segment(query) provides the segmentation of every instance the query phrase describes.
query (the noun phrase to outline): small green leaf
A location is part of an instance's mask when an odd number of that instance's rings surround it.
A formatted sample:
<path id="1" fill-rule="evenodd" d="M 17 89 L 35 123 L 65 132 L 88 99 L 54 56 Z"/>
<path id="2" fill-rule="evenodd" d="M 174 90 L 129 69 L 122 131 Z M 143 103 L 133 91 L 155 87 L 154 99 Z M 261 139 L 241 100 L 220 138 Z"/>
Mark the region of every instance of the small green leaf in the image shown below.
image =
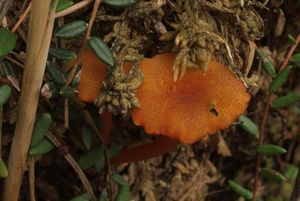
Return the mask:
<path id="1" fill-rule="evenodd" d="M 71 0 L 59 0 L 58 4 L 56 8 L 56 12 L 62 11 L 63 10 L 69 7 L 75 3 Z"/>
<path id="2" fill-rule="evenodd" d="M 300 53 L 298 53 L 294 54 L 291 58 L 291 62 L 295 63 L 299 63 L 300 61 Z"/>
<path id="3" fill-rule="evenodd" d="M 287 166 L 286 166 L 284 174 L 288 180 L 295 181 L 299 171 L 299 168 L 296 166 L 292 164 L 287 164 Z"/>
<path id="4" fill-rule="evenodd" d="M 298 92 L 291 92 L 289 93 L 285 96 L 283 96 L 279 97 L 272 101 L 272 107 L 279 109 L 287 107 L 296 102 L 300 100 L 300 93 Z"/>
<path id="5" fill-rule="evenodd" d="M 119 190 L 115 199 L 115 201 L 130 201 L 131 194 L 130 190 L 130 186 L 128 185 L 124 186 L 122 186 Z"/>
<path id="6" fill-rule="evenodd" d="M 107 45 L 103 42 L 102 41 L 102 40 L 97 37 L 91 37 L 89 41 L 89 44 L 93 51 L 99 59 L 103 61 L 105 63 L 111 66 L 114 66 L 114 59 L 111 51 Z"/>
<path id="7" fill-rule="evenodd" d="M 73 98 L 76 94 L 76 90 L 73 88 L 67 85 L 66 85 L 61 88 L 59 93 L 62 97 L 67 98 Z"/>
<path id="8" fill-rule="evenodd" d="M 85 169 L 91 168 L 94 164 L 95 165 L 97 160 L 99 160 L 100 156 L 104 155 L 104 146 L 102 145 L 94 149 L 88 151 L 79 158 L 78 163 L 80 167 L 84 170 Z"/>
<path id="9" fill-rule="evenodd" d="M 257 149 L 257 153 L 261 154 L 262 155 L 277 155 L 286 153 L 287 151 L 283 148 L 279 146 L 271 144 L 264 144 L 260 145 Z"/>
<path id="10" fill-rule="evenodd" d="M 83 36 L 81 35 L 86 31 L 87 27 L 87 23 L 84 21 L 73 21 L 73 22 L 66 24 L 60 27 L 56 33 L 55 36 L 62 38 L 66 38 L 67 39 L 79 36 Z"/>
<path id="11" fill-rule="evenodd" d="M 84 145 L 87 150 L 89 150 L 91 148 L 92 138 L 92 132 L 88 127 L 84 125 L 82 129 L 82 140 Z"/>
<path id="12" fill-rule="evenodd" d="M 239 195 L 249 200 L 253 198 L 253 196 L 252 192 L 242 186 L 236 182 L 232 180 L 230 180 L 228 181 L 230 188 L 231 186 L 231 189 Z"/>
<path id="13" fill-rule="evenodd" d="M 0 57 L 4 56 L 9 53 L 14 49 L 16 44 L 16 40 L 17 38 L 15 34 L 4 28 L 1 28 L 0 26 Z"/>
<path id="14" fill-rule="evenodd" d="M 291 72 L 292 66 L 290 65 L 288 66 L 280 72 L 278 74 L 274 80 L 272 82 L 270 86 L 270 91 L 273 93 L 277 91 L 286 81 L 290 72 Z"/>
<path id="15" fill-rule="evenodd" d="M 113 173 L 115 174 L 112 174 L 112 178 L 118 185 L 123 186 L 129 186 L 129 183 L 126 181 L 124 179 L 121 175 L 117 174 Z"/>
<path id="16" fill-rule="evenodd" d="M 292 35 L 288 34 L 288 39 L 291 44 L 296 44 L 297 43 L 296 40 Z"/>
<path id="17" fill-rule="evenodd" d="M 43 139 L 36 144 L 36 145 L 31 148 L 30 149 L 29 151 L 30 155 L 42 155 L 47 153 L 54 149 L 55 146 L 46 138 L 43 138 Z"/>
<path id="18" fill-rule="evenodd" d="M 126 7 L 131 6 L 137 3 L 137 0 L 103 0 L 104 3 L 110 6 L 115 7 Z"/>
<path id="19" fill-rule="evenodd" d="M 106 201 L 108 196 L 106 191 L 105 191 L 101 192 L 101 193 L 99 197 L 99 201 Z"/>
<path id="20" fill-rule="evenodd" d="M 34 125 L 30 147 L 33 147 L 37 145 L 46 135 L 52 122 L 52 118 L 50 114 L 48 113 L 44 113 L 42 116 L 37 119 Z"/>
<path id="21" fill-rule="evenodd" d="M 272 179 L 279 181 L 285 181 L 287 180 L 283 175 L 276 171 L 272 169 L 265 167 L 266 168 L 262 168 L 261 171 L 261 175 L 264 177 Z"/>
<path id="22" fill-rule="evenodd" d="M 61 60 L 72 60 L 76 58 L 77 57 L 76 53 L 70 50 L 62 48 L 49 48 L 49 54 L 54 57 Z"/>
<path id="23" fill-rule="evenodd" d="M 258 53 L 262 59 L 263 61 L 263 67 L 266 72 L 273 78 L 276 76 L 276 72 L 274 67 L 270 60 L 269 60 L 267 55 L 266 54 L 263 50 L 258 50 L 257 49 Z"/>
<path id="24" fill-rule="evenodd" d="M 59 85 L 65 85 L 66 83 L 65 79 L 66 75 L 66 74 L 57 64 L 53 63 L 54 62 L 47 61 L 46 66 L 46 71 L 54 82 Z"/>
<path id="25" fill-rule="evenodd" d="M 8 176 L 8 170 L 6 165 L 2 159 L 0 157 L 0 178 L 4 178 Z"/>
<path id="26" fill-rule="evenodd" d="M 257 126 L 251 119 L 244 115 L 243 115 L 239 117 L 239 121 L 241 122 L 240 127 L 249 134 L 255 136 L 257 139 L 259 136 L 259 131 Z"/>
<path id="27" fill-rule="evenodd" d="M 5 85 L 0 85 L 0 107 L 4 105 L 8 100 L 8 99 L 11 95 L 11 91 L 12 91 L 11 87 L 9 85 L 3 84 Z"/>
<path id="28" fill-rule="evenodd" d="M 71 199 L 70 201 L 90 201 L 89 197 L 87 193 L 83 193 L 85 194 L 82 194 Z"/>

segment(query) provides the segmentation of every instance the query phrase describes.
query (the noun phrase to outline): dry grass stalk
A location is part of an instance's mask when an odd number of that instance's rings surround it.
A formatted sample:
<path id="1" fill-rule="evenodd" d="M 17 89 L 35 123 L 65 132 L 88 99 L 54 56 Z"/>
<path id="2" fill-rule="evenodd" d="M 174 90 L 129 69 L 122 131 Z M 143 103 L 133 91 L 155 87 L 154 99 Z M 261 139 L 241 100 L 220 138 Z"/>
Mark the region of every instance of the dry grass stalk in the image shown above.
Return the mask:
<path id="1" fill-rule="evenodd" d="M 54 14 L 55 6 L 52 9 L 49 17 L 50 0 L 33 0 L 29 24 L 28 43 L 26 54 L 26 59 L 21 93 L 19 101 L 19 109 L 15 132 L 13 140 L 8 164 L 9 174 L 5 181 L 3 197 L 3 200 L 8 201 L 16 201 L 18 200 L 20 188 L 28 151 L 30 143 L 33 126 L 34 125 L 40 90 L 42 83 L 45 67 L 53 29 L 54 21 Z M 56 0 L 54 5 L 57 5 L 57 0 Z"/>
<path id="2" fill-rule="evenodd" d="M 28 169 L 29 175 L 28 173 L 29 183 L 29 189 L 30 201 L 36 201 L 35 192 L 35 160 L 36 160 L 34 156 L 30 156 L 28 160 L 29 160 L 28 163 L 28 167 L 29 165 Z"/>

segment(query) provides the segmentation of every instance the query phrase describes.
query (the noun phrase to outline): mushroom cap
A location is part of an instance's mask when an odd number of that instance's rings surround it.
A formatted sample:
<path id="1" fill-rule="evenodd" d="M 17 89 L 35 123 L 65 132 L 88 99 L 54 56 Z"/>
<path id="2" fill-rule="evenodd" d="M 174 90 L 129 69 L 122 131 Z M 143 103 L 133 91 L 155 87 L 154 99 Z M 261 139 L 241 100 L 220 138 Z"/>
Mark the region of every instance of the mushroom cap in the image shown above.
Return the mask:
<path id="1" fill-rule="evenodd" d="M 177 139 L 184 143 L 190 144 L 218 131 L 226 128 L 242 114 L 245 112 L 250 96 L 246 91 L 245 87 L 242 81 L 238 78 L 227 68 L 218 62 L 212 61 L 208 64 L 208 70 L 198 69 L 188 69 L 181 80 L 174 82 L 172 66 L 175 59 L 175 54 L 168 53 L 157 55 L 150 59 L 143 59 L 139 66 L 145 76 L 142 84 L 137 91 L 137 96 L 142 107 L 134 110 L 132 116 L 134 123 L 144 127 L 146 132 L 150 134 L 160 134 Z"/>
<path id="2" fill-rule="evenodd" d="M 106 65 L 97 58 L 93 51 L 89 48 L 88 47 L 80 56 L 80 60 L 82 64 L 82 67 L 80 76 L 80 80 L 79 84 L 77 88 L 78 92 L 78 98 L 82 101 L 89 102 L 93 102 L 94 100 L 100 93 L 101 82 L 105 80 L 106 76 Z"/>

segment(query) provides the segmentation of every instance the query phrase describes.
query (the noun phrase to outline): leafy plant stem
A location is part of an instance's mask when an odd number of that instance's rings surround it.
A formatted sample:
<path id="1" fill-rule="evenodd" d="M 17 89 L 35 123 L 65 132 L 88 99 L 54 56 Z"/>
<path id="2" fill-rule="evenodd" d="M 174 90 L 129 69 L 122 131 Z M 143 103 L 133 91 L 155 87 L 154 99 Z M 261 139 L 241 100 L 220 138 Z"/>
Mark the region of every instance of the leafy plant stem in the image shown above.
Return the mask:
<path id="1" fill-rule="evenodd" d="M 296 43 L 292 46 L 286 56 L 284 61 L 282 63 L 280 67 L 280 71 L 284 69 L 288 64 L 294 52 L 298 46 L 300 42 L 300 34 L 299 34 L 296 39 Z"/>
<path id="2" fill-rule="evenodd" d="M 92 129 L 97 135 L 100 141 L 104 146 L 104 152 L 107 168 L 107 173 L 109 181 L 109 186 L 108 190 L 109 196 L 109 200 L 112 200 L 113 195 L 112 191 L 113 187 L 112 180 L 112 172 L 110 162 L 108 155 L 107 142 L 108 144 L 111 132 L 112 117 L 105 117 L 101 119 L 104 120 L 105 120 L 104 125 L 101 126 L 104 127 L 108 126 L 109 128 L 110 129 L 101 130 L 105 132 L 105 133 L 104 137 L 100 132 L 96 125 L 94 123 L 90 114 L 85 109 L 84 111 L 85 117 L 89 125 L 90 125 Z M 108 116 L 112 114 L 106 114 Z"/>
<path id="3" fill-rule="evenodd" d="M 264 141 L 265 127 L 267 119 L 269 114 L 269 110 L 273 99 L 274 99 L 274 93 L 272 93 L 270 92 L 267 97 L 267 100 L 262 120 L 260 126 L 260 135 L 258 141 L 258 146 L 260 146 Z M 261 155 L 258 154 L 256 160 L 255 179 L 253 187 L 253 197 L 252 201 L 256 201 L 257 199 L 256 192 L 258 187 L 259 173 L 262 159 Z M 297 47 L 300 42 L 300 34 L 299 34 L 296 39 L 296 43 L 291 47 L 280 67 L 279 72 L 281 72 L 288 64 L 290 60 L 290 59 Z"/>
<path id="4" fill-rule="evenodd" d="M 79 57 L 80 59 L 80 56 L 86 48 L 87 42 L 90 36 L 92 28 L 96 15 L 98 11 L 98 9 L 102 1 L 103 0 L 95 0 L 95 1 L 92 13 L 90 18 L 89 21 L 87 29 L 81 48 L 80 48 L 78 56 L 74 66 L 73 67 L 70 73 L 70 76 L 68 77 L 67 84 L 70 84 L 74 78 L 75 75 L 80 62 Z"/>

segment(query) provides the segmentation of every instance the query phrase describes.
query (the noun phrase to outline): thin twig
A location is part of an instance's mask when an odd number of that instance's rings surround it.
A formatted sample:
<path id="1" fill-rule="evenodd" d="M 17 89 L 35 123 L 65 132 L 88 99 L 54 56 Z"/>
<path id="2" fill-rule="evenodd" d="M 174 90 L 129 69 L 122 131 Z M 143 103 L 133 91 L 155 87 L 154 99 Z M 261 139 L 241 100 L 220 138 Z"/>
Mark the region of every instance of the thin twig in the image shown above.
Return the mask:
<path id="1" fill-rule="evenodd" d="M 290 59 L 292 56 L 294 52 L 298 46 L 300 42 L 300 34 L 299 34 L 296 39 L 296 43 L 291 47 L 288 53 L 285 58 L 284 62 L 282 63 L 280 67 L 280 71 L 284 69 L 285 67 L 286 66 L 287 66 L 290 60 Z"/>
<path id="2" fill-rule="evenodd" d="M 266 122 L 268 117 L 269 111 L 274 95 L 273 93 L 269 93 L 267 97 L 267 101 L 264 112 L 262 120 L 260 126 L 260 134 L 258 142 L 258 146 L 262 145 L 264 140 Z M 252 201 L 256 201 L 257 197 L 256 194 L 258 186 L 259 174 L 261 163 L 262 158 L 261 157 L 260 155 L 257 155 L 256 163 L 255 178 L 253 189 L 253 197 Z M 280 67 L 279 72 L 283 70 L 288 64 L 290 60 L 290 59 L 297 47 L 300 42 L 300 33 L 297 37 L 296 42 L 290 49 Z"/>
<path id="3" fill-rule="evenodd" d="M 64 126 L 65 128 L 69 128 L 69 105 L 68 100 L 69 99 L 65 98 L 64 103 Z"/>
<path id="4" fill-rule="evenodd" d="M 83 0 L 71 6 L 70 7 L 63 10 L 59 12 L 55 15 L 55 18 L 58 18 L 63 17 L 72 13 L 76 12 L 76 11 L 85 7 L 93 1 L 91 0 Z"/>
<path id="5" fill-rule="evenodd" d="M 267 102 L 265 108 L 263 117 L 261 122 L 260 129 L 260 133 L 258 142 L 258 146 L 262 145 L 264 140 L 265 127 L 267 119 L 269 112 L 269 108 L 272 102 L 273 96 L 273 94 L 269 93 L 267 98 Z M 256 201 L 256 193 L 258 186 L 259 173 L 260 171 L 261 161 L 262 159 L 260 155 L 257 155 L 256 161 L 255 178 L 253 189 L 253 197 L 252 201 Z"/>
<path id="6" fill-rule="evenodd" d="M 92 201 L 96 201 L 97 199 L 94 193 L 91 185 L 89 182 L 89 181 L 80 167 L 73 157 L 68 153 L 67 153 L 63 155 L 65 156 L 64 157 L 71 166 L 75 172 L 76 172 L 82 183 L 89 196 L 92 200 Z M 47 136 L 50 141 L 57 147 L 59 148 L 62 147 L 62 144 L 52 133 L 48 132 Z"/>
<path id="7" fill-rule="evenodd" d="M 92 27 L 98 11 L 98 9 L 102 1 L 103 0 L 95 0 L 94 7 L 93 5 L 93 10 L 90 18 L 89 21 L 86 33 L 81 47 L 76 61 L 70 73 L 70 76 L 68 77 L 67 84 L 70 84 L 72 81 L 74 77 L 77 70 L 78 66 L 80 62 L 79 57 L 80 59 L 80 56 L 84 51 L 86 47 L 87 43 L 91 33 Z"/>
<path id="8" fill-rule="evenodd" d="M 28 166 L 28 170 L 29 184 L 30 200 L 31 201 L 36 201 L 35 192 L 35 157 L 33 156 L 29 156 Z"/>
<path id="9" fill-rule="evenodd" d="M 26 6 L 28 2 L 29 1 L 31 0 L 24 0 L 22 6 L 20 10 L 20 13 L 19 14 L 23 12 L 24 12 L 25 8 L 26 10 Z"/>
<path id="10" fill-rule="evenodd" d="M 17 20 L 22 13 L 24 13 L 25 9 L 27 8 L 28 2 L 28 1 L 32 1 L 30 0 L 24 0 L 22 3 L 22 5 L 19 10 L 16 14 L 10 21 L 8 27 L 12 27 L 12 26 Z"/>
<path id="11" fill-rule="evenodd" d="M 1 75 L 0 77 L 0 83 L 5 84 L 11 85 L 9 84 L 11 84 L 9 80 L 5 78 L 4 79 Z"/>
<path id="12" fill-rule="evenodd" d="M 30 2 L 23 14 L 22 14 L 17 22 L 11 30 L 13 32 L 15 32 L 19 27 L 23 21 L 24 21 L 28 14 L 31 8 L 31 2 Z"/>
<path id="13" fill-rule="evenodd" d="M 16 66 L 21 68 L 24 69 L 24 64 L 21 63 L 13 58 L 12 58 L 9 56 L 4 56 L 4 58 L 10 61 L 16 65 Z"/>

